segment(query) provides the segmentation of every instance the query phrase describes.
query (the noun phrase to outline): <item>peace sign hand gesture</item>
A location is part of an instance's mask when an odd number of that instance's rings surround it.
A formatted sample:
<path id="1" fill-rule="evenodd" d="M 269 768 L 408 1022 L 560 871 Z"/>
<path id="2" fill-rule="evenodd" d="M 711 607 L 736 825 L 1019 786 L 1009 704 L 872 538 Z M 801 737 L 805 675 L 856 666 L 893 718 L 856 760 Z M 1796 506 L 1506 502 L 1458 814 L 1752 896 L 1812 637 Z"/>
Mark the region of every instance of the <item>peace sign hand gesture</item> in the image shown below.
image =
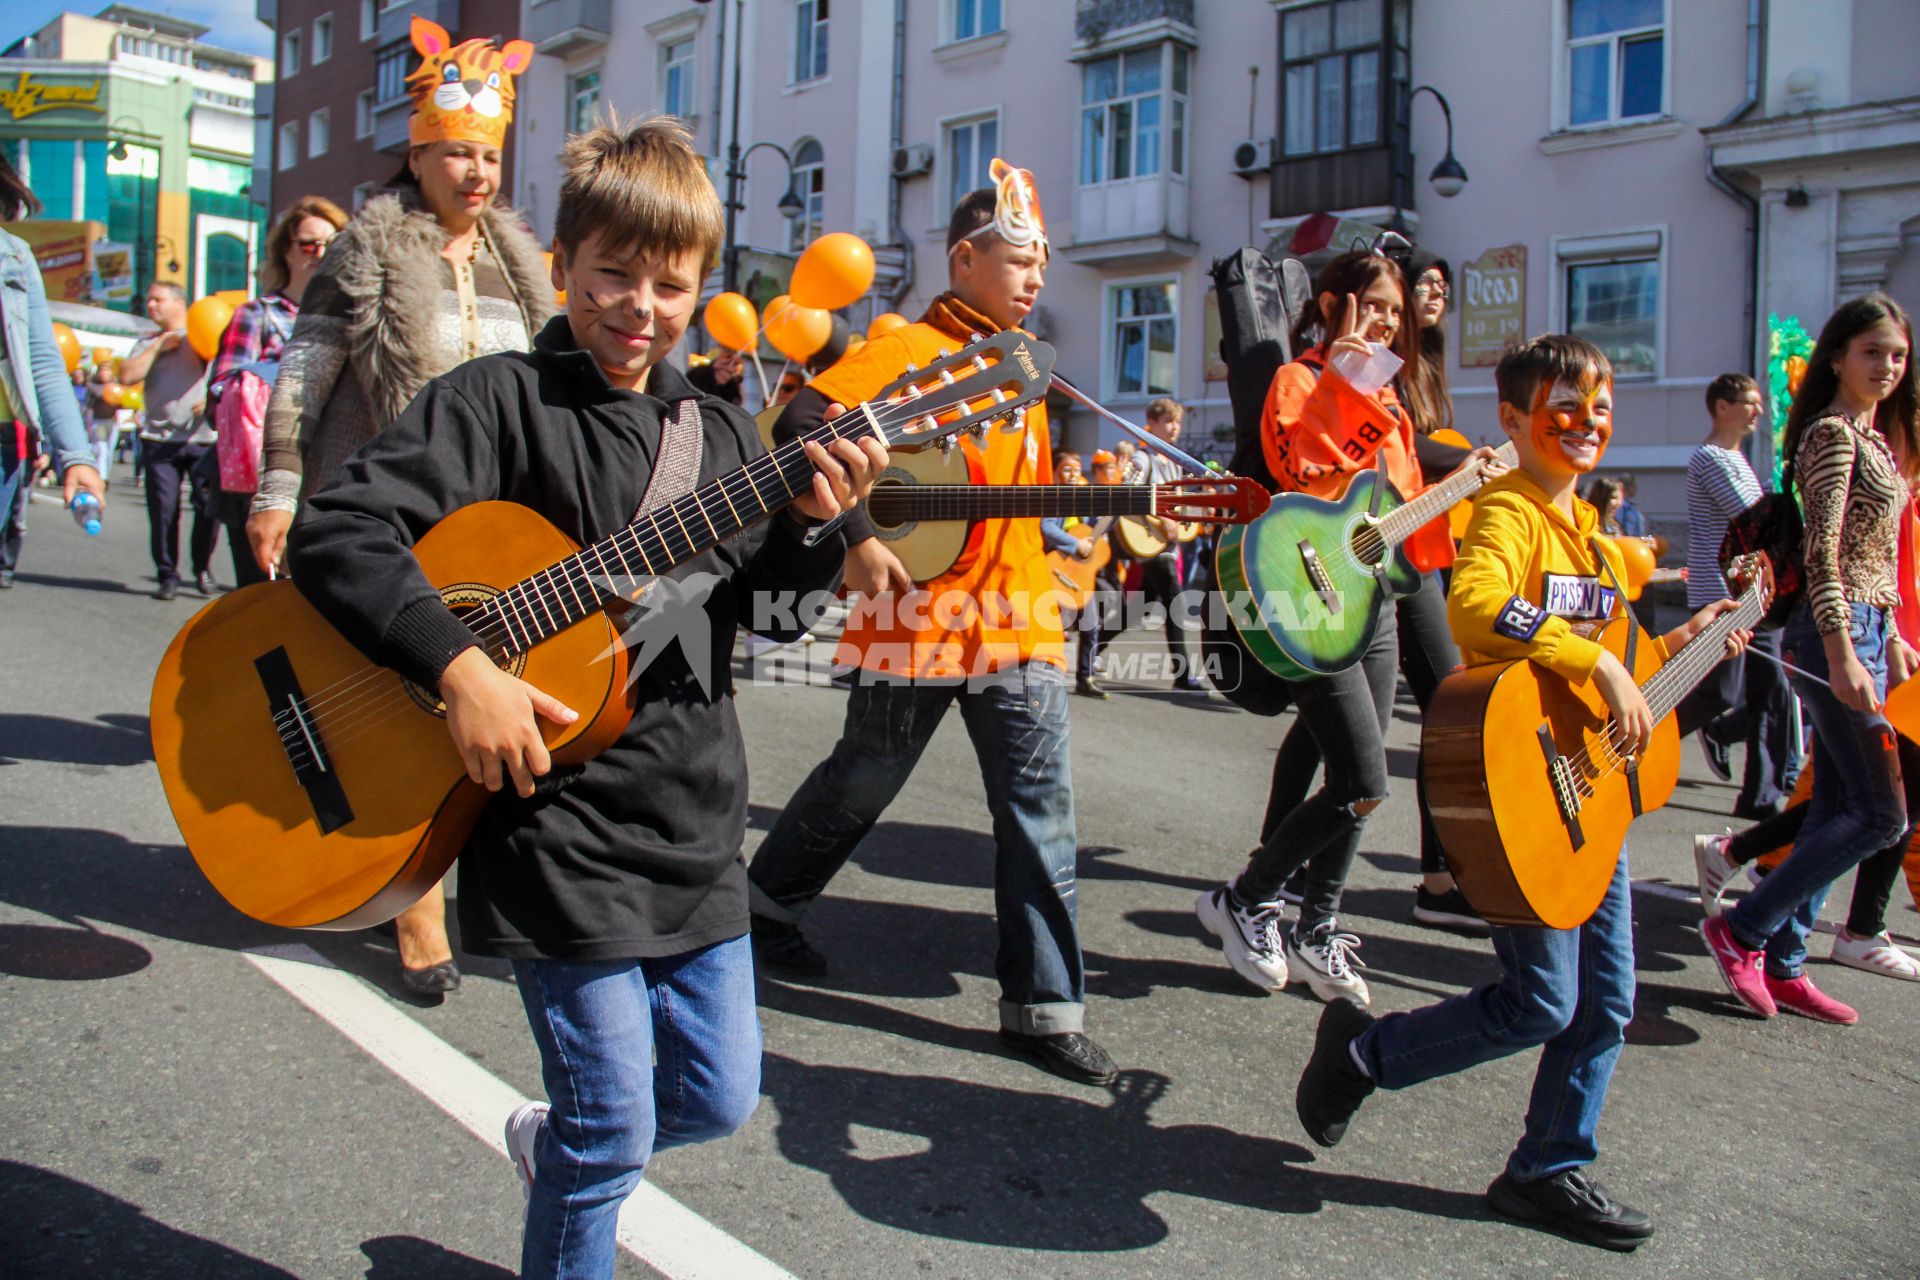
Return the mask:
<path id="1" fill-rule="evenodd" d="M 1328 346 L 1329 362 L 1344 353 L 1362 361 L 1368 360 L 1372 353 L 1372 345 L 1365 336 L 1365 331 L 1368 326 L 1357 296 L 1351 293 L 1346 296 L 1346 305 L 1339 333 Z"/>

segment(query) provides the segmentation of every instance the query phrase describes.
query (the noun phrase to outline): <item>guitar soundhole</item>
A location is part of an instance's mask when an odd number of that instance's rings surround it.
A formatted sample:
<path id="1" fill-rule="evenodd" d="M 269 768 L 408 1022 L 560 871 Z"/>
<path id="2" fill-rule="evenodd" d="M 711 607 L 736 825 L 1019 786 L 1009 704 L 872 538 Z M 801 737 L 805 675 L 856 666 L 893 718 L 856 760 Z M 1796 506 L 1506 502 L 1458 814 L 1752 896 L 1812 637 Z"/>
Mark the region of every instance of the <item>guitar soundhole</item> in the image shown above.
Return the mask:
<path id="1" fill-rule="evenodd" d="M 868 504 L 868 516 L 874 528 L 876 537 L 885 542 L 894 542 L 911 534 L 917 526 L 918 521 L 906 520 L 890 523 L 879 514 L 880 504 L 875 504 L 870 496 Z M 876 478 L 873 487 L 875 495 L 887 490 L 907 490 L 922 483 L 910 473 L 896 466 L 890 466 Z"/>
<path id="2" fill-rule="evenodd" d="M 441 592 L 443 600 L 453 614 L 474 629 L 483 641 L 490 639 L 484 629 L 468 617 L 505 592 L 489 585 L 478 583 L 462 583 L 446 586 Z M 408 696 L 418 707 L 432 715 L 444 717 L 446 709 L 437 692 L 402 676 L 401 683 Z M 524 677 L 527 656 L 521 652 L 503 654 L 498 648 L 488 645 L 489 654 L 502 669 L 517 678 Z"/>

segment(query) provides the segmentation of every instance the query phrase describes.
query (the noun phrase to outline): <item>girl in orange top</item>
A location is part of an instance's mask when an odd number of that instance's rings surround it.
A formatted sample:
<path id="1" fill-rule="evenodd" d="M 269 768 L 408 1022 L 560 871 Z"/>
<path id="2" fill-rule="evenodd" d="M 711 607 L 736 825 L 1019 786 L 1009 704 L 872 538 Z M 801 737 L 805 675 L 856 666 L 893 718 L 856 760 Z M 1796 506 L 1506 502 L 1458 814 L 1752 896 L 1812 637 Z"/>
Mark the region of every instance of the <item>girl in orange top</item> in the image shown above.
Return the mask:
<path id="1" fill-rule="evenodd" d="M 1321 1000 L 1345 997 L 1365 1006 L 1370 996 L 1353 954 L 1359 939 L 1339 930 L 1336 909 L 1368 815 L 1387 796 L 1386 730 L 1398 675 L 1398 633 L 1392 616 L 1383 616 L 1372 645 L 1359 663 L 1341 672 L 1291 684 L 1297 714 L 1325 755 L 1326 777 L 1320 789 L 1268 824 L 1262 842 L 1237 880 L 1202 893 L 1195 906 L 1200 920 L 1222 940 L 1228 961 L 1247 981 L 1264 990 L 1279 990 L 1291 979 L 1307 983 Z M 1355 472 L 1380 466 L 1402 497 L 1412 498 L 1424 487 L 1414 445 L 1415 430 L 1391 384 L 1392 369 L 1369 380 L 1366 368 L 1382 346 L 1408 365 L 1417 359 L 1404 277 L 1390 257 L 1358 250 L 1334 259 L 1316 281 L 1317 313 L 1295 329 L 1296 350 L 1317 330 L 1321 340 L 1274 377 L 1262 418 L 1263 455 L 1279 489 L 1335 499 Z M 1419 532 L 1405 545 L 1415 564 L 1428 569 L 1444 563 L 1452 547 L 1444 519 Z M 1283 937 L 1280 889 L 1289 874 L 1306 868 L 1299 917 Z M 1491 451 L 1480 450 L 1463 465 L 1481 466 Z"/>

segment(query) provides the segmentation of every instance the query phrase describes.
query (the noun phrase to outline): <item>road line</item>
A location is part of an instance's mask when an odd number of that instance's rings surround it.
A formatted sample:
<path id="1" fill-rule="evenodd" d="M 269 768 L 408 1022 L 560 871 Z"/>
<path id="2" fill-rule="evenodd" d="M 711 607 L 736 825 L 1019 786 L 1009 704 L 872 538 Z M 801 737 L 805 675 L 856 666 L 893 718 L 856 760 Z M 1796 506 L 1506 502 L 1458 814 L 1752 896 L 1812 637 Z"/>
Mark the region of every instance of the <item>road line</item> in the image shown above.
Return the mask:
<path id="1" fill-rule="evenodd" d="M 505 1159 L 503 1127 L 506 1116 L 525 1099 L 515 1090 L 306 945 L 294 943 L 249 949 L 242 954 L 257 968 L 306 1007 L 460 1123 L 462 1127 Z M 795 1280 L 790 1273 L 675 1201 L 667 1194 L 644 1180 L 620 1210 L 618 1234 L 619 1245 L 671 1280 Z"/>

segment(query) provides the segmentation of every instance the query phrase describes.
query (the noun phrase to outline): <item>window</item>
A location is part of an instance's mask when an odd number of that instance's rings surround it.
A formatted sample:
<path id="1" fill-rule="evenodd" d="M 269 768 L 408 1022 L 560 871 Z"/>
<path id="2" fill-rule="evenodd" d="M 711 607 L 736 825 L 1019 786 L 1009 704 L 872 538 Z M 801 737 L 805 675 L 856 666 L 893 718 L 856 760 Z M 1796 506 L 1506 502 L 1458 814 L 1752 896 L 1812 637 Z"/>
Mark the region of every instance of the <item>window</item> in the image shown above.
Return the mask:
<path id="1" fill-rule="evenodd" d="M 353 190 L 352 201 L 352 212 L 357 213 L 377 192 L 381 184 L 374 181 L 368 181 L 356 185 Z"/>
<path id="2" fill-rule="evenodd" d="M 299 159 L 298 150 L 299 135 L 297 122 L 290 121 L 279 125 L 277 148 L 277 169 L 283 172 L 292 169 Z"/>
<path id="3" fill-rule="evenodd" d="M 407 97 L 405 80 L 415 56 L 407 42 L 401 42 L 383 51 L 376 61 L 376 104 L 382 106 Z"/>
<path id="4" fill-rule="evenodd" d="M 991 185 L 989 172 L 990 162 L 998 152 L 998 116 L 948 124 L 945 131 L 945 155 L 949 197 L 944 208 L 949 214 L 969 192 Z"/>
<path id="5" fill-rule="evenodd" d="M 956 42 L 998 32 L 1002 29 L 1002 0 L 951 0 L 953 19 L 950 39 Z"/>
<path id="6" fill-rule="evenodd" d="M 326 154 L 329 147 L 330 121 L 330 111 L 325 107 L 312 112 L 308 119 L 308 158 L 316 157 Z"/>
<path id="7" fill-rule="evenodd" d="M 828 69 L 828 22 L 829 0 L 794 0 L 794 55 L 791 82 L 798 83 L 825 76 Z"/>
<path id="8" fill-rule="evenodd" d="M 1084 186 L 1157 175 L 1165 164 L 1174 174 L 1184 173 L 1186 110 L 1190 52 L 1182 45 L 1160 44 L 1099 58 L 1083 65 L 1080 184 Z"/>
<path id="9" fill-rule="evenodd" d="M 1338 0 L 1286 9 L 1281 17 L 1283 154 L 1299 156 L 1377 145 L 1384 142 L 1382 74 L 1384 12 L 1380 0 Z"/>
<path id="10" fill-rule="evenodd" d="M 282 41 L 282 53 L 280 75 L 282 79 L 293 76 L 300 70 L 302 34 L 298 30 L 284 34 Z"/>
<path id="11" fill-rule="evenodd" d="M 1109 370 L 1112 394 L 1120 396 L 1175 395 L 1177 350 L 1176 284 L 1171 281 L 1111 286 L 1107 289 L 1110 320 Z"/>
<path id="12" fill-rule="evenodd" d="M 207 237 L 204 246 L 206 269 L 206 293 L 242 289 L 247 286 L 249 247 L 245 240 L 233 233 L 221 232 Z"/>
<path id="13" fill-rule="evenodd" d="M 794 150 L 794 188 L 804 203 L 804 213 L 789 222 L 788 245 L 790 251 L 800 251 L 822 233 L 824 221 L 824 161 L 823 150 L 817 141 L 809 139 L 800 143 Z"/>
<path id="14" fill-rule="evenodd" d="M 1660 115 L 1664 113 L 1664 0 L 1568 0 L 1568 123 L 1574 127 L 1605 124 Z"/>
<path id="15" fill-rule="evenodd" d="M 662 110 L 666 114 L 686 119 L 696 114 L 694 80 L 695 39 L 690 35 L 664 44 L 661 49 L 661 62 Z"/>
<path id="16" fill-rule="evenodd" d="M 594 117 L 600 98 L 600 70 L 597 68 L 574 75 L 569 82 L 569 131 L 575 133 L 587 132 L 594 127 Z"/>
<path id="17" fill-rule="evenodd" d="M 360 0 L 359 9 L 359 37 L 362 42 L 374 39 L 376 35 L 379 9 L 378 0 Z"/>
<path id="18" fill-rule="evenodd" d="M 356 99 L 355 139 L 371 138 L 374 132 L 375 91 L 370 89 L 361 92 Z"/>
<path id="19" fill-rule="evenodd" d="M 1576 262 L 1566 264 L 1567 332 L 1590 340 L 1607 355 L 1616 375 L 1657 375 L 1660 268 L 1657 258 L 1606 262 Z"/>
<path id="20" fill-rule="evenodd" d="M 333 34 L 333 20 L 331 15 L 316 17 L 313 23 L 311 51 L 311 64 L 316 67 L 329 60 L 332 54 Z"/>

